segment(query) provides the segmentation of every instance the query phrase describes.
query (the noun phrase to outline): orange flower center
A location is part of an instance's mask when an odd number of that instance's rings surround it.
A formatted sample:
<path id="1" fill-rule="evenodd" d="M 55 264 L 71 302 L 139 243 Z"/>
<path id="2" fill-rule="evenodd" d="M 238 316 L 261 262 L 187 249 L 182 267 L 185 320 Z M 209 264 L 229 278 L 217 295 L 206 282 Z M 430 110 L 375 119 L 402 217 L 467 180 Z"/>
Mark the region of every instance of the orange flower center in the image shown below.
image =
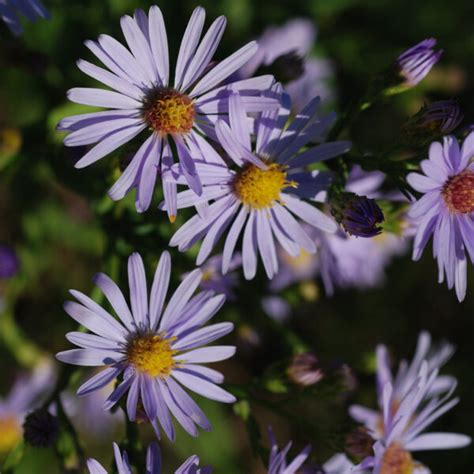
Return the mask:
<path id="1" fill-rule="evenodd" d="M 462 173 L 449 179 L 449 180 L 444 187 L 442 194 L 446 204 L 449 210 L 456 213 L 469 213 L 474 211 L 474 172 L 470 171 L 466 171 Z"/>
<path id="2" fill-rule="evenodd" d="M 195 113 L 195 108 L 192 99 L 187 95 L 170 88 L 163 88 L 157 90 L 152 93 L 145 104 L 143 116 L 146 121 L 153 130 L 160 134 L 184 134 L 190 131 L 194 123 Z"/>
<path id="3" fill-rule="evenodd" d="M 415 465 L 410 453 L 403 448 L 399 443 L 393 441 L 383 455 L 381 468 L 380 470 L 380 474 L 413 474 Z"/>

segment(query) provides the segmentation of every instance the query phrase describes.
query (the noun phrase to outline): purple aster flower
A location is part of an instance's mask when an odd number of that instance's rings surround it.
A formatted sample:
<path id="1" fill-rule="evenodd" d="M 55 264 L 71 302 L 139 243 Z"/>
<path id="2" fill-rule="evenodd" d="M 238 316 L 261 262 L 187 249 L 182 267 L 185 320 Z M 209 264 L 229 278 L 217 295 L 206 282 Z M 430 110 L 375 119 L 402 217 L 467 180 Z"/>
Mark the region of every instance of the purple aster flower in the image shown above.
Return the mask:
<path id="1" fill-rule="evenodd" d="M 437 348 L 432 347 L 430 334 L 424 331 L 419 335 L 414 357 L 410 364 L 405 360 L 401 361 L 396 376 L 392 375 L 390 361 L 386 345 L 379 345 L 376 350 L 377 360 L 377 395 L 379 410 L 374 410 L 358 405 L 350 406 L 350 415 L 369 430 L 370 435 L 375 439 L 381 439 L 384 433 L 383 406 L 385 384 L 390 383 L 392 390 L 391 398 L 393 411 L 400 405 L 413 385 L 420 372 L 422 364 L 426 363 L 429 371 L 438 370 L 449 360 L 454 352 L 454 347 L 448 343 L 442 343 Z M 452 391 L 456 385 L 456 379 L 451 376 L 444 376 L 438 375 L 426 393 L 426 398 L 431 398 Z"/>
<path id="2" fill-rule="evenodd" d="M 153 443 L 148 447 L 146 461 L 146 474 L 162 474 L 162 466 L 161 455 L 159 447 L 156 443 Z M 211 468 L 207 467 L 199 468 L 199 459 L 195 454 L 185 461 L 185 463 L 176 470 L 174 474 L 211 474 Z M 132 474 L 132 468 L 129 462 L 126 451 L 122 454 L 117 444 L 113 443 L 115 461 L 118 474 Z M 99 462 L 94 459 L 88 459 L 87 466 L 90 474 L 107 474 L 106 470 Z"/>
<path id="3" fill-rule="evenodd" d="M 314 97 L 320 96 L 324 102 L 330 100 L 333 95 L 328 83 L 333 75 L 333 69 L 328 61 L 308 56 L 316 40 L 316 27 L 311 20 L 303 18 L 296 18 L 290 20 L 282 26 L 272 26 L 266 29 L 258 41 L 258 50 L 251 60 L 238 71 L 237 76 L 241 78 L 251 77 L 259 67 L 279 66 L 278 70 L 287 65 L 288 72 L 283 71 L 283 77 L 290 78 L 285 87 L 291 98 L 293 112 L 298 114 Z M 280 81 L 285 82 L 281 77 Z"/>
<path id="4" fill-rule="evenodd" d="M 397 66 L 399 74 L 404 80 L 405 85 L 412 87 L 416 85 L 422 80 L 423 80 L 440 58 L 442 54 L 442 50 L 435 51 L 436 39 L 430 38 L 422 41 L 416 45 L 400 54 L 397 60 Z"/>
<path id="5" fill-rule="evenodd" d="M 438 264 L 440 284 L 446 278 L 449 289 L 455 287 L 457 296 L 460 302 L 465 298 L 467 281 L 468 252 L 472 265 L 474 258 L 474 132 L 465 138 L 461 150 L 455 137 L 451 136 L 445 137 L 442 144 L 438 142 L 432 143 L 429 150 L 429 159 L 421 162 L 423 174 L 410 173 L 406 179 L 413 188 L 424 195 L 410 207 L 409 215 L 417 225 L 413 254 L 413 260 L 419 260 L 429 239 L 433 234 L 433 252 Z"/>
<path id="6" fill-rule="evenodd" d="M 269 295 L 263 297 L 261 301 L 261 305 L 264 312 L 269 316 L 276 321 L 280 322 L 284 322 L 288 320 L 291 314 L 291 306 L 286 299 L 280 296 L 276 295 Z"/>
<path id="7" fill-rule="evenodd" d="M 0 244 L 0 278 L 10 278 L 14 276 L 18 272 L 19 268 L 19 262 L 18 258 L 14 249 L 7 245 Z"/>
<path id="8" fill-rule="evenodd" d="M 236 93 L 230 96 L 230 126 L 224 121 L 217 121 L 216 131 L 221 144 L 228 156 L 237 165 L 237 170 L 230 169 L 228 164 L 204 163 L 199 166 L 206 177 L 202 195 L 198 197 L 190 190 L 178 194 L 178 208 L 200 206 L 198 213 L 181 227 L 171 239 L 170 245 L 178 247 L 180 251 L 186 251 L 199 240 L 203 239 L 197 259 L 198 266 L 207 259 L 220 237 L 228 230 L 224 244 L 222 272 L 226 274 L 239 237 L 243 232 L 242 256 L 245 279 L 252 279 L 256 273 L 259 253 L 270 280 L 277 273 L 278 267 L 275 240 L 291 255 L 296 256 L 302 249 L 314 253 L 316 249 L 314 242 L 300 224 L 298 220 L 327 232 L 336 232 L 337 226 L 333 220 L 307 201 L 317 199 L 319 193 L 327 187 L 328 179 L 324 172 L 304 170 L 307 165 L 331 158 L 347 151 L 351 142 L 341 141 L 312 146 L 302 152 L 297 153 L 311 141 L 317 141 L 321 139 L 333 117 L 320 119 L 317 115 L 319 99 L 315 99 L 285 128 L 289 115 L 289 97 L 283 93 L 283 105 L 280 110 L 265 112 L 256 121 L 256 144 L 253 150 L 242 98 Z M 273 88 L 272 93 L 282 94 L 282 89 L 280 85 Z"/>
<path id="9" fill-rule="evenodd" d="M 429 370 L 428 364 L 425 360 L 421 365 L 419 372 L 413 379 L 402 400 L 394 398 L 393 386 L 389 381 L 383 385 L 382 403 L 383 437 L 374 444 L 374 455 L 363 460 L 360 467 L 365 469 L 372 468 L 375 474 L 384 474 L 388 472 L 416 472 L 430 474 L 429 470 L 413 459 L 412 452 L 430 450 L 461 448 L 470 444 L 471 440 L 468 436 L 455 433 L 423 433 L 428 426 L 458 403 L 458 399 L 450 399 L 454 387 L 442 397 L 429 398 L 429 393 L 432 391 L 438 377 L 438 369 Z M 425 402 L 428 397 L 429 401 Z"/>
<path id="10" fill-rule="evenodd" d="M 307 459 L 311 450 L 311 446 L 309 445 L 304 448 L 290 464 L 287 464 L 286 457 L 292 445 L 291 441 L 286 445 L 284 449 L 279 452 L 279 449 L 271 427 L 269 425 L 268 429 L 268 433 L 271 445 L 270 451 L 270 455 L 268 463 L 268 474 L 296 474 Z"/>
<path id="11" fill-rule="evenodd" d="M 0 455 L 8 452 L 20 441 L 23 435 L 23 430 L 22 426 L 25 418 L 28 413 L 41 405 L 48 395 L 54 384 L 56 376 L 55 366 L 49 362 L 43 362 L 38 365 L 30 375 L 24 375 L 20 376 L 11 389 L 10 392 L 6 398 L 0 398 Z"/>
<path id="12" fill-rule="evenodd" d="M 79 146 L 95 144 L 76 164 L 76 168 L 83 168 L 99 160 L 134 138 L 146 129 L 149 135 L 134 156 L 125 171 L 108 193 L 113 200 L 119 200 L 133 188 L 137 188 L 136 207 L 140 213 L 149 208 L 158 174 L 163 178 L 164 193 L 170 219 L 174 220 L 176 213 L 176 183 L 171 171 L 175 148 L 180 164 L 178 172 L 185 177 L 185 183 L 198 194 L 202 193 L 201 182 L 196 169 L 195 159 L 206 160 L 209 144 L 205 138 L 215 138 L 214 123 L 228 113 L 228 96 L 231 90 L 240 90 L 246 112 L 256 112 L 278 106 L 273 99 L 261 96 L 261 92 L 268 89 L 273 81 L 272 76 L 262 76 L 222 86 L 222 82 L 249 60 L 257 50 L 256 42 L 251 42 L 218 64 L 211 63 L 225 29 L 226 19 L 222 16 L 214 21 L 205 35 L 200 41 L 205 19 L 205 10 L 199 7 L 194 10 L 183 37 L 174 72 L 174 80 L 170 79 L 170 66 L 167 35 L 162 13 L 157 6 L 151 6 L 148 17 L 143 10 L 136 10 L 134 17 L 124 16 L 120 22 L 129 50 L 109 35 L 101 35 L 97 42 L 87 41 L 86 45 L 108 70 L 80 59 L 78 66 L 83 72 L 112 89 L 73 88 L 67 93 L 70 100 L 81 104 L 104 107 L 110 110 L 74 116 L 63 119 L 58 126 L 59 130 L 71 132 L 64 140 L 65 146 Z"/>
<path id="13" fill-rule="evenodd" d="M 0 16 L 12 33 L 19 36 L 23 31 L 18 15 L 20 14 L 26 17 L 30 21 L 35 22 L 38 18 L 49 19 L 49 14 L 41 1 L 42 0 L 0 0 Z"/>
<path id="14" fill-rule="evenodd" d="M 163 252 L 157 267 L 149 298 L 143 261 L 138 253 L 131 254 L 128 264 L 131 310 L 118 286 L 105 274 L 99 273 L 94 279 L 118 316 L 118 320 L 87 296 L 75 290 L 70 292 L 79 302 L 66 302 L 65 309 L 70 316 L 95 334 L 72 332 L 67 334 L 67 339 L 81 348 L 58 353 L 57 358 L 63 362 L 83 366 L 106 366 L 104 370 L 91 378 L 78 389 L 78 395 L 85 395 L 100 389 L 122 375 L 121 381 L 105 402 L 104 409 L 111 409 L 127 391 L 127 412 L 130 420 L 134 421 L 137 416 L 137 405 L 141 403 L 148 418 L 157 430 L 157 420 L 170 439 L 174 440 L 175 435 L 171 414 L 190 435 L 197 436 L 196 424 L 203 429 L 210 430 L 210 424 L 204 413 L 181 386 L 210 399 L 232 404 L 236 398 L 215 384 L 223 383 L 223 374 L 200 364 L 225 360 L 234 354 L 235 346 L 218 346 L 202 347 L 233 331 L 233 324 L 225 322 L 204 327 L 200 327 L 213 317 L 223 304 L 226 297 L 207 291 L 194 294 L 200 283 L 203 274 L 198 270 L 193 271 L 184 279 L 165 306 L 165 300 L 170 280 L 171 262 L 169 253 Z"/>

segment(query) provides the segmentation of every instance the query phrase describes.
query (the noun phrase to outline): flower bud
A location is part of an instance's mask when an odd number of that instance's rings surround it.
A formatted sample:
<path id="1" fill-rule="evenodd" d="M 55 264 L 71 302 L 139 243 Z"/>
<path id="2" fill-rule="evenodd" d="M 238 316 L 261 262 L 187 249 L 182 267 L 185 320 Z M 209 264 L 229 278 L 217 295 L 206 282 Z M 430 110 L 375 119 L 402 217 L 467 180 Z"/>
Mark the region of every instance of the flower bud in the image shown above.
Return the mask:
<path id="1" fill-rule="evenodd" d="M 319 361 L 315 354 L 311 352 L 306 352 L 294 356 L 287 370 L 288 377 L 293 383 L 305 387 L 313 385 L 320 381 L 325 376 L 320 366 Z"/>
<path id="2" fill-rule="evenodd" d="M 35 447 L 48 447 L 53 445 L 57 439 L 59 434 L 59 423 L 57 418 L 49 413 L 46 409 L 37 409 L 27 416 L 23 425 L 24 435 L 23 435 L 26 442 Z"/>
<path id="3" fill-rule="evenodd" d="M 345 451 L 350 455 L 357 458 L 363 459 L 367 457 L 372 455 L 373 451 L 373 446 L 375 441 L 369 433 L 369 431 L 364 427 L 358 427 L 346 436 L 345 445 Z"/>
<path id="4" fill-rule="evenodd" d="M 19 268 L 19 263 L 18 258 L 13 248 L 7 245 L 0 244 L 0 278 L 10 278 L 14 276 L 18 272 Z"/>
<path id="5" fill-rule="evenodd" d="M 384 221 L 384 215 L 374 199 L 370 199 L 364 196 L 359 196 L 352 193 L 341 193 L 331 204 L 331 211 L 334 217 L 342 226 L 347 233 L 354 236 L 369 238 L 377 235 L 382 232 L 382 228 L 378 225 Z"/>

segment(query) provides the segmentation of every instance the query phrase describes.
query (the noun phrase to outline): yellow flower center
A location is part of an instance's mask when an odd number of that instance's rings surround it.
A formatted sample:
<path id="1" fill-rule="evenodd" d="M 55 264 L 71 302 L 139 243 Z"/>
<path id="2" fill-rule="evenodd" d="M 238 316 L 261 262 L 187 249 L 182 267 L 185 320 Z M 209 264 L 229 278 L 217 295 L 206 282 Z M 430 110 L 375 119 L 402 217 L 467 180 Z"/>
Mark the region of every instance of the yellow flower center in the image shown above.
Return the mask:
<path id="1" fill-rule="evenodd" d="M 442 192 L 443 197 L 447 206 L 452 212 L 459 213 L 469 213 L 474 211 L 474 172 L 470 171 L 465 171 L 458 175 L 451 178 L 446 184 Z"/>
<path id="2" fill-rule="evenodd" d="M 415 464 L 410 453 L 403 448 L 399 443 L 393 441 L 383 455 L 381 468 L 380 470 L 380 474 L 413 474 L 414 470 Z"/>
<path id="3" fill-rule="evenodd" d="M 170 88 L 157 89 L 152 93 L 145 104 L 143 116 L 145 120 L 153 130 L 160 134 L 184 134 L 190 131 L 193 125 L 195 116 L 195 109 L 192 99 L 186 95 Z"/>
<path id="4" fill-rule="evenodd" d="M 245 167 L 236 177 L 234 183 L 234 190 L 237 196 L 244 204 L 256 209 L 260 209 L 272 207 L 274 202 L 280 200 L 280 194 L 282 190 L 287 187 L 297 187 L 297 184 L 293 181 L 286 180 L 287 174 L 282 166 L 275 163 L 267 164 L 267 169 L 261 169 L 252 164 Z"/>
<path id="5" fill-rule="evenodd" d="M 0 453 L 6 453 L 10 451 L 20 440 L 22 436 L 22 429 L 16 417 L 11 415 L 3 416 L 5 417 L 0 416 Z"/>
<path id="6" fill-rule="evenodd" d="M 133 365 L 138 372 L 144 373 L 152 377 L 164 378 L 168 376 L 176 365 L 173 357 L 176 351 L 171 348 L 171 344 L 176 340 L 176 337 L 166 338 L 162 335 L 145 334 L 137 337 L 130 342 L 127 349 L 127 358 L 129 363 Z"/>

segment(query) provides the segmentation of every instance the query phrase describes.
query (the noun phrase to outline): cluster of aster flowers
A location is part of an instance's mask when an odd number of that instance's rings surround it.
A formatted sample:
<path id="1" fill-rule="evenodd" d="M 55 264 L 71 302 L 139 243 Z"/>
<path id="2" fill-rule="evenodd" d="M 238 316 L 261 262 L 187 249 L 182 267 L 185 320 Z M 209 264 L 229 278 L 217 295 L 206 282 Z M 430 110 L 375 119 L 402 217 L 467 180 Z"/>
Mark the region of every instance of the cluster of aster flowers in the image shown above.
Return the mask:
<path id="1" fill-rule="evenodd" d="M 175 231 L 168 245 L 182 252 L 197 247 L 196 269 L 182 276 L 180 284 L 168 298 L 172 270 L 170 253 L 163 251 L 149 286 L 142 256 L 136 251 L 128 259 L 128 296 L 109 275 L 98 273 L 93 280 L 107 302 L 106 308 L 82 292 L 70 290 L 74 301 L 65 302 L 64 309 L 83 329 L 65 335 L 76 348 L 57 353 L 57 360 L 70 365 L 99 368 L 76 392 L 79 397 L 106 392 L 103 408 L 109 412 L 122 407 L 129 422 L 149 422 L 160 441 L 163 432 L 170 441 L 176 440 L 176 423 L 192 436 L 211 429 L 211 422 L 189 391 L 222 404 L 236 402 L 234 394 L 223 388 L 224 374 L 206 365 L 231 358 L 237 349 L 232 345 L 213 345 L 234 330 L 231 322 L 210 323 L 227 299 L 232 299 L 239 273 L 251 281 L 261 265 L 270 283 L 265 309 L 276 318 L 288 312 L 275 297 L 285 286 L 320 276 L 328 296 L 337 288 L 376 286 L 383 278 L 385 266 L 392 257 L 404 251 L 410 234 L 415 233 L 413 258 L 418 261 L 431 236 L 440 276 L 462 301 L 466 293 L 467 267 L 474 262 L 474 131 L 460 145 L 454 135 L 430 144 L 429 159 L 420 162 L 420 172 L 410 172 L 406 179 L 416 193 L 409 204 L 403 196 L 385 188 L 386 174 L 341 166 L 352 144 L 333 135 L 335 114 L 321 112 L 321 98 L 313 91 L 315 82 L 329 73 L 330 67 L 306 59 L 315 38 L 314 27 L 301 19 L 265 33 L 259 41 L 252 41 L 221 61 L 213 60 L 227 24 L 224 16 L 215 19 L 204 34 L 205 10 L 199 6 L 193 12 L 184 33 L 176 60 L 171 60 L 164 17 L 158 5 L 146 11 L 136 10 L 133 16 L 124 16 L 120 22 L 125 44 L 106 34 L 84 44 L 102 65 L 80 59 L 77 64 L 82 72 L 107 87 L 71 88 L 67 97 L 74 103 L 106 109 L 63 118 L 58 126 L 66 146 L 88 148 L 74 166 L 80 169 L 137 145 L 123 173 L 107 193 L 114 202 L 134 191 L 136 212 L 145 213 L 155 201 L 173 225 L 180 209 L 192 209 L 193 215 Z M 356 466 L 345 454 L 337 454 L 325 463 L 305 471 L 338 474 L 368 470 L 377 473 L 430 472 L 410 454 L 417 450 L 463 447 L 471 442 L 467 436 L 450 433 L 423 433 L 428 426 L 457 403 L 451 396 L 456 386 L 455 378 L 438 375 L 453 350 L 448 344 L 429 354 L 430 336 L 422 332 L 412 364 L 401 363 L 397 376 L 392 377 L 385 345 L 377 348 L 377 390 L 379 411 L 352 405 L 350 415 L 364 426 L 373 452 Z M 427 75 L 442 53 L 433 49 L 437 41 L 429 39 L 402 53 L 389 71 L 386 89 L 415 86 Z M 463 115 L 451 100 L 425 106 L 411 125 L 423 128 L 423 140 L 455 131 Z M 0 406 L 0 451 L 10 449 L 22 435 L 22 421 L 30 401 L 14 391 Z M 294 474 L 301 471 L 310 454 L 309 445 L 288 463 L 291 441 L 280 451 L 270 428 L 269 474 Z M 0 0 L 0 15 L 14 33 L 21 32 L 17 12 L 32 20 L 49 15 L 39 0 Z M 386 232 L 384 211 L 377 201 L 397 202 L 405 199 L 404 228 L 396 232 Z M 18 260 L 7 247 L 0 247 L 0 278 L 10 278 L 18 268 Z M 146 473 L 162 473 L 160 447 L 154 441 L 146 451 Z M 175 472 L 181 474 L 210 473 L 210 467 L 199 467 L 199 457 L 192 455 Z M 133 472 L 127 453 L 113 443 L 117 471 L 121 474 Z M 49 416 L 48 406 L 23 430 L 34 435 Z M 90 474 L 107 473 L 99 462 L 90 458 L 87 464 Z M 320 372 L 298 378 L 308 385 L 317 383 L 324 375 Z"/>

